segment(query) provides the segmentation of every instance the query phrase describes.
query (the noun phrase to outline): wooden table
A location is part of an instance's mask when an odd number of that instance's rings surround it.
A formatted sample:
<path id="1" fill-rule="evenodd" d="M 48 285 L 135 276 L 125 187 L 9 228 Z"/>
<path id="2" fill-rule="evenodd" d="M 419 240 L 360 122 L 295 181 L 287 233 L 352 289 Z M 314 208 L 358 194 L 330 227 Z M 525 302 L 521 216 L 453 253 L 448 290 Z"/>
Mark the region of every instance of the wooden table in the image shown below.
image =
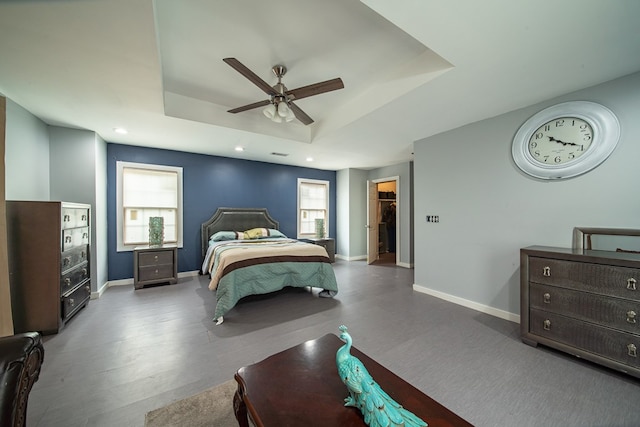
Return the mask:
<path id="1" fill-rule="evenodd" d="M 336 426 L 345 427 L 366 425 L 358 408 L 344 406 L 344 399 L 349 392 L 338 376 L 335 358 L 338 348 L 344 344 L 336 335 L 328 334 L 318 339 L 311 340 L 269 357 L 261 362 L 239 369 L 235 375 L 239 387 L 234 397 L 235 414 L 240 427 L 248 427 L 248 415 L 257 427 L 281 427 L 292 426 L 319 427 Z M 350 352 L 362 361 L 376 382 L 396 401 L 428 423 L 429 427 L 473 426 L 466 421 L 353 347 Z"/>

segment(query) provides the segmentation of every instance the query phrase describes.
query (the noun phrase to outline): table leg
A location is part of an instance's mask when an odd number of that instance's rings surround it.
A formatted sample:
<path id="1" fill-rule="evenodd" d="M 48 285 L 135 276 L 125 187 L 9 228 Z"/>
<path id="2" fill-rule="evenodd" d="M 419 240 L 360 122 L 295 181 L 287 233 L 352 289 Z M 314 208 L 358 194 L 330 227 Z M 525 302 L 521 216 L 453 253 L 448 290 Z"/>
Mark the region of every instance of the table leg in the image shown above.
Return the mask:
<path id="1" fill-rule="evenodd" d="M 239 427 L 249 427 L 247 411 L 246 405 L 243 398 L 243 391 L 240 384 L 238 384 L 238 389 L 237 389 L 233 400 L 235 416 L 238 422 Z"/>

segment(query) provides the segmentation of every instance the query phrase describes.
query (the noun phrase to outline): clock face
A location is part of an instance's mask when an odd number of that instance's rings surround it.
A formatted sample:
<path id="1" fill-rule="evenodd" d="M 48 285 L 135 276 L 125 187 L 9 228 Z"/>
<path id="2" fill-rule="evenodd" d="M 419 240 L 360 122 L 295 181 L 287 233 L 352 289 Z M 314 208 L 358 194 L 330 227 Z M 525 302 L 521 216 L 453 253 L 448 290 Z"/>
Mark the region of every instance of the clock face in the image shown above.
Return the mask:
<path id="1" fill-rule="evenodd" d="M 551 180 L 570 178 L 586 173 L 601 164 L 614 151 L 620 136 L 620 124 L 611 110 L 599 104 L 586 101 L 570 101 L 549 107 L 531 116 L 516 133 L 512 142 L 512 155 L 515 165 L 523 172 L 535 178 Z"/>
<path id="2" fill-rule="evenodd" d="M 534 160 L 542 164 L 550 164 L 561 165 L 571 162 L 580 157 L 588 151 L 593 140 L 593 128 L 588 122 L 580 118 L 574 117 L 560 117 L 549 121 L 543 124 L 534 131 L 529 140 L 528 147 L 529 153 Z"/>

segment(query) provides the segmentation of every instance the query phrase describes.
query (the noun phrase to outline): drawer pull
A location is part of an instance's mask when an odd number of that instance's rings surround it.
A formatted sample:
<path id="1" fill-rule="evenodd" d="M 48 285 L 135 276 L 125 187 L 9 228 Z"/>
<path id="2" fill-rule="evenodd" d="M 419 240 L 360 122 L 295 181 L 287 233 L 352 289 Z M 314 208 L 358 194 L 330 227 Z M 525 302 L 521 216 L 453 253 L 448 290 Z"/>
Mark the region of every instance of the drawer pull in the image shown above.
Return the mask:
<path id="1" fill-rule="evenodd" d="M 66 214 L 65 213 L 63 221 L 66 222 L 70 222 L 70 215 Z"/>
<path id="2" fill-rule="evenodd" d="M 64 266 L 66 266 L 70 265 L 71 261 L 71 258 L 69 257 L 65 257 L 64 260 Z"/>
<path id="3" fill-rule="evenodd" d="M 155 254 L 154 258 L 157 262 L 158 259 L 158 256 L 156 255 Z"/>
<path id="4" fill-rule="evenodd" d="M 548 277 L 552 276 L 551 275 L 551 270 L 549 266 L 545 266 L 543 269 L 543 276 Z"/>
<path id="5" fill-rule="evenodd" d="M 90 292 L 90 287 L 91 286 L 87 285 L 86 284 L 85 289 L 87 292 Z"/>
<path id="6" fill-rule="evenodd" d="M 70 306 L 74 306 L 75 304 L 75 302 L 73 298 L 70 298 L 69 301 Z"/>
<path id="7" fill-rule="evenodd" d="M 635 324 L 636 322 L 636 315 L 635 311 L 631 310 L 627 312 L 627 319 L 626 319 L 628 323 Z"/>
<path id="8" fill-rule="evenodd" d="M 71 236 L 65 236 L 65 243 L 69 243 L 73 241 L 72 240 Z"/>
<path id="9" fill-rule="evenodd" d="M 85 276 L 86 278 L 88 274 L 88 270 L 85 268 L 83 268 L 82 271 L 83 279 Z"/>
<path id="10" fill-rule="evenodd" d="M 547 319 L 543 321 L 543 329 L 546 330 L 550 330 L 551 328 L 551 321 Z"/>
<path id="11" fill-rule="evenodd" d="M 69 286 L 71 283 L 71 279 L 69 278 L 65 278 L 64 282 L 65 284 L 65 285 Z"/>
<path id="12" fill-rule="evenodd" d="M 87 234 L 86 232 L 82 234 L 82 238 L 85 239 L 89 238 L 88 237 L 88 232 Z"/>
<path id="13" fill-rule="evenodd" d="M 550 302 L 550 297 L 551 297 L 549 293 L 544 293 L 543 296 L 543 301 L 545 304 L 549 304 Z"/>
<path id="14" fill-rule="evenodd" d="M 81 216 L 81 220 L 84 221 L 88 220 L 87 219 L 87 215 L 82 214 L 84 215 Z"/>
<path id="15" fill-rule="evenodd" d="M 627 279 L 627 289 L 630 290 L 636 290 L 636 279 L 632 278 L 628 278 L 630 279 Z"/>
<path id="16" fill-rule="evenodd" d="M 637 347 L 633 344 L 628 344 L 627 347 L 628 351 L 628 355 L 631 357 L 637 357 Z"/>

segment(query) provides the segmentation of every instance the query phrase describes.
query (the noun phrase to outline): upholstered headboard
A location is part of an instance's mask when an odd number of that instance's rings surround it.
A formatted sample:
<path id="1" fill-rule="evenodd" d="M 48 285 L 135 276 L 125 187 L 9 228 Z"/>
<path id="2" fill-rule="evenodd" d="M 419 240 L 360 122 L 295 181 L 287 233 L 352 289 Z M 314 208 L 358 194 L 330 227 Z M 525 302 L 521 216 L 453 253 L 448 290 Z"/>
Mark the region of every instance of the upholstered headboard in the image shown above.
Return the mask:
<path id="1" fill-rule="evenodd" d="M 219 231 L 244 231 L 249 229 L 258 227 L 274 229 L 279 229 L 279 223 L 270 216 L 266 208 L 234 208 L 222 207 L 217 209 L 213 216 L 201 225 L 201 235 L 202 257 L 206 256 L 206 252 L 209 245 L 209 238 L 215 233 Z"/>

